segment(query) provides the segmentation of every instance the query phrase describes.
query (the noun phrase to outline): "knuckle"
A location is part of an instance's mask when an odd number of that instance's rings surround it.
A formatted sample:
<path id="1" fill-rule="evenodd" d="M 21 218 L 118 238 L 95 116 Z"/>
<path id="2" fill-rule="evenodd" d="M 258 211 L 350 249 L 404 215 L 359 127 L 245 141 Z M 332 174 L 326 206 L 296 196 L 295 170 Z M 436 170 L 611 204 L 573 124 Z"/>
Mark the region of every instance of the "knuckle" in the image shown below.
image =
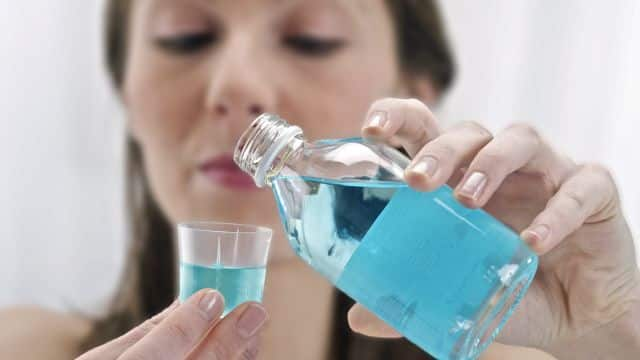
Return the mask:
<path id="1" fill-rule="evenodd" d="M 539 178 L 541 182 L 541 188 L 542 194 L 545 194 L 546 198 L 550 198 L 557 193 L 562 184 L 562 178 L 560 178 L 547 169 L 535 174 Z"/>
<path id="2" fill-rule="evenodd" d="M 585 200 L 584 194 L 580 192 L 575 189 L 566 190 L 563 194 L 563 197 L 565 201 L 565 205 L 569 206 L 570 211 L 573 212 L 584 208 L 585 203 L 584 198 Z"/>
<path id="3" fill-rule="evenodd" d="M 258 348 L 256 347 L 248 347 L 250 348 L 246 348 L 241 354 L 241 359 L 244 360 L 253 360 L 257 359 L 258 352 Z"/>
<path id="4" fill-rule="evenodd" d="M 163 318 L 161 315 L 162 314 L 159 314 L 145 321 L 142 325 L 146 327 L 152 327 L 156 326 L 162 322 Z"/>
<path id="5" fill-rule="evenodd" d="M 609 199 L 603 206 L 605 208 L 609 208 L 610 206 L 615 204 L 619 196 L 617 187 L 613 175 L 609 169 L 603 165 L 598 163 L 589 163 L 582 166 L 582 171 L 585 176 L 594 176 L 591 184 L 592 192 L 600 194 L 602 198 Z"/>
<path id="6" fill-rule="evenodd" d="M 159 358 L 159 354 L 149 354 L 141 352 L 135 352 L 131 353 L 127 352 L 122 356 L 122 360 L 148 360 L 157 359 Z"/>
<path id="7" fill-rule="evenodd" d="M 509 157 L 506 153 L 493 148 L 486 148 L 478 154 L 477 159 L 479 167 L 487 169 L 493 169 L 497 171 L 506 168 L 509 161 Z"/>
<path id="8" fill-rule="evenodd" d="M 419 130 L 421 131 L 417 131 L 406 137 L 405 138 L 408 144 L 414 146 L 419 146 L 428 142 L 429 138 L 429 134 L 423 129 Z"/>
<path id="9" fill-rule="evenodd" d="M 131 343 L 132 344 L 136 342 L 141 339 L 149 333 L 156 326 L 149 321 L 151 320 L 147 320 L 137 327 L 133 329 L 128 333 L 127 333 L 125 338 L 127 343 Z"/>
<path id="10" fill-rule="evenodd" d="M 407 108 L 414 109 L 418 109 L 420 110 L 427 109 L 427 105 L 426 105 L 421 101 L 415 98 L 409 98 L 407 99 L 400 99 L 399 101 L 403 103 Z"/>
<path id="11" fill-rule="evenodd" d="M 426 110 L 428 110 L 428 107 L 421 101 L 415 98 L 407 98 L 409 99 L 405 99 L 401 100 L 405 105 L 407 108 L 421 111 Z"/>
<path id="12" fill-rule="evenodd" d="M 588 173 L 593 174 L 605 181 L 613 183 L 613 177 L 609 169 L 603 165 L 598 163 L 588 163 L 583 166 L 583 170 Z"/>
<path id="13" fill-rule="evenodd" d="M 233 355 L 231 350 L 229 346 L 224 342 L 214 338 L 210 342 L 205 354 L 208 355 L 204 358 L 210 358 L 216 360 L 221 360 L 232 359 Z"/>
<path id="14" fill-rule="evenodd" d="M 447 160 L 455 158 L 457 156 L 458 152 L 455 147 L 451 144 L 442 140 L 444 138 L 440 138 L 436 140 L 434 140 L 431 144 L 427 144 L 424 149 L 424 155 L 431 154 L 435 155 L 436 158 L 443 160 Z"/>
<path id="15" fill-rule="evenodd" d="M 558 158 L 558 162 L 563 168 L 568 169 L 565 171 L 569 174 L 578 170 L 578 166 L 574 160 L 569 155 L 560 153 L 561 154 L 557 154 Z"/>
<path id="16" fill-rule="evenodd" d="M 493 138 L 493 136 L 491 132 L 479 123 L 474 121 L 469 121 L 462 124 L 462 128 L 481 138 L 489 140 Z"/>
<path id="17" fill-rule="evenodd" d="M 546 214 L 548 218 L 548 222 L 551 223 L 552 231 L 557 233 L 559 231 L 564 232 L 563 228 L 564 229 L 573 228 L 579 220 L 579 217 L 576 216 L 576 212 L 569 207 L 565 206 L 557 206 L 552 209 Z M 559 238 L 563 238 L 562 234 Z"/>
<path id="18" fill-rule="evenodd" d="M 372 103 L 371 108 L 373 110 L 385 110 L 391 108 L 392 108 L 397 105 L 398 99 L 388 97 L 376 100 Z"/>
<path id="19" fill-rule="evenodd" d="M 507 127 L 505 131 L 516 134 L 522 137 L 536 142 L 536 143 L 540 142 L 542 138 L 538 130 L 534 127 L 529 124 L 525 123 L 515 123 Z"/>
<path id="20" fill-rule="evenodd" d="M 508 126 L 506 130 L 522 133 L 528 135 L 532 137 L 540 137 L 538 130 L 530 124 L 522 122 L 518 122 L 512 124 Z"/>
<path id="21" fill-rule="evenodd" d="M 195 341 L 195 334 L 187 327 L 179 323 L 172 323 L 167 326 L 167 331 L 169 338 L 174 339 L 178 343 L 182 345 L 186 346 L 190 344 Z"/>
<path id="22" fill-rule="evenodd" d="M 152 320 L 154 319 L 150 319 L 143 322 L 143 323 L 136 328 L 135 327 L 134 331 L 138 331 L 143 333 L 147 333 L 153 329 L 157 324 Z"/>
<path id="23" fill-rule="evenodd" d="M 421 118 L 430 117 L 431 113 L 429 109 L 426 104 L 419 100 L 412 98 L 407 99 L 403 99 L 399 100 L 402 105 L 405 115 L 405 117 L 410 116 Z"/>

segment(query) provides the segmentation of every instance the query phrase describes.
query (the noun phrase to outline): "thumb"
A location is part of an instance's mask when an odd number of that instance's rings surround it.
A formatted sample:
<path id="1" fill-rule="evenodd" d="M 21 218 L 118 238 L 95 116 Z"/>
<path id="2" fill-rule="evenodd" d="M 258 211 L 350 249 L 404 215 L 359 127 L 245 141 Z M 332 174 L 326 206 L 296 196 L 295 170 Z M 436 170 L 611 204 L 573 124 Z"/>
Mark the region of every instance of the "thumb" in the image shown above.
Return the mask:
<path id="1" fill-rule="evenodd" d="M 399 338 L 403 336 L 361 305 L 356 303 L 348 312 L 348 321 L 350 328 L 354 331 L 368 336 L 386 338 Z"/>

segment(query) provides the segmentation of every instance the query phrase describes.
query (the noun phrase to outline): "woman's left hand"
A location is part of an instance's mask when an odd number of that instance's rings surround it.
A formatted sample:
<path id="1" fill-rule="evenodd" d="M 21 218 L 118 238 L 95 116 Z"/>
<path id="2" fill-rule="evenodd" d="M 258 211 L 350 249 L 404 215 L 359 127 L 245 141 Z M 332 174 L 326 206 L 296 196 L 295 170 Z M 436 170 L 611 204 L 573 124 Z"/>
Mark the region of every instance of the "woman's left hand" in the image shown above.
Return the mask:
<path id="1" fill-rule="evenodd" d="M 495 136 L 477 123 L 462 123 L 445 132 L 441 133 L 434 117 L 427 107 L 417 100 L 384 99 L 373 104 L 368 115 L 369 122 L 363 129 L 364 136 L 402 145 L 414 159 L 405 174 L 406 181 L 415 189 L 429 191 L 447 183 L 454 187 L 457 199 L 468 207 L 484 209 L 519 233 L 540 257 L 539 269 L 527 294 L 498 337 L 498 341 L 509 344 L 535 347 L 549 352 L 560 358 L 593 359 L 624 359 L 637 358 L 640 351 L 640 274 L 636 261 L 632 236 L 622 213 L 616 186 L 609 172 L 601 166 L 592 164 L 578 165 L 553 150 L 532 127 L 522 124 L 513 125 Z M 350 326 L 356 331 L 373 336 L 394 337 L 398 334 L 357 304 L 349 313 Z"/>

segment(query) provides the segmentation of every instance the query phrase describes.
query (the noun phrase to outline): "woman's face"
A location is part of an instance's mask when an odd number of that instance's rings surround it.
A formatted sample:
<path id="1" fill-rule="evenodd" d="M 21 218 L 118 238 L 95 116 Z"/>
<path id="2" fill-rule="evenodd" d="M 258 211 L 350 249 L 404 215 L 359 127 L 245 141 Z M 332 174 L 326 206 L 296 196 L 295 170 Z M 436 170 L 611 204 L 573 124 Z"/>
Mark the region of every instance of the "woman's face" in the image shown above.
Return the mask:
<path id="1" fill-rule="evenodd" d="M 147 172 L 154 195 L 171 221 L 208 220 L 261 224 L 280 230 L 281 226 L 270 189 L 258 189 L 232 164 L 232 153 L 237 139 L 254 118 L 262 112 L 272 112 L 303 128 L 308 139 L 345 137 L 358 134 L 367 108 L 376 99 L 395 94 L 400 84 L 392 21 L 383 0 L 141 0 L 134 1 L 124 87 L 124 100 L 128 109 L 130 130 L 142 148 Z M 276 260 L 291 256 L 281 231 L 276 231 L 271 259 Z"/>

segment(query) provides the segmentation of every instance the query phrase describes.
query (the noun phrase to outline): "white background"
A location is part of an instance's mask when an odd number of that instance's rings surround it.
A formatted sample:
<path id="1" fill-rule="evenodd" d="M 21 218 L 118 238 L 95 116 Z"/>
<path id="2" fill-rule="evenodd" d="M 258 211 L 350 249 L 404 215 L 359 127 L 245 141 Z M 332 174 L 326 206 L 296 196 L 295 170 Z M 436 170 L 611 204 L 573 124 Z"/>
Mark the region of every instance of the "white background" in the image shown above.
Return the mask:
<path id="1" fill-rule="evenodd" d="M 122 162 L 123 116 L 106 80 L 101 57 L 101 1 L 75 0 L 54 1 L 36 0 L 15 1 L 1 0 L 0 13 L 0 306 L 18 303 L 41 304 L 55 309 L 99 311 L 115 285 L 122 263 L 125 244 L 122 205 Z M 513 121 L 534 123 L 557 147 L 581 161 L 591 159 L 611 166 L 623 193 L 624 207 L 637 235 L 640 224 L 640 143 L 640 34 L 640 2 L 632 0 L 605 1 L 441 1 L 459 65 L 457 84 L 437 113 L 445 121 L 477 120 L 496 130 Z"/>

